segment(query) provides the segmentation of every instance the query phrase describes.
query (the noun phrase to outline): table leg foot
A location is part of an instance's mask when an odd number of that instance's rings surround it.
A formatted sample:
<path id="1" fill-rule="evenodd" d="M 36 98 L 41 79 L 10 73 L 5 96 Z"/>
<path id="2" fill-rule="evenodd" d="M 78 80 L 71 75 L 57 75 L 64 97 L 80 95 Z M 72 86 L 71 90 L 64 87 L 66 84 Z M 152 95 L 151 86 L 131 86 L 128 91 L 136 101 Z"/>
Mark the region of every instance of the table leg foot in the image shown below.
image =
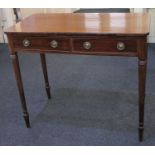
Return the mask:
<path id="1" fill-rule="evenodd" d="M 26 126 L 27 128 L 31 128 L 30 121 L 29 120 L 29 116 L 27 115 L 28 116 L 23 116 L 25 121 Z"/>
<path id="2" fill-rule="evenodd" d="M 143 125 L 139 125 L 139 141 L 142 142 L 143 140 L 143 135 L 144 129 Z"/>
<path id="3" fill-rule="evenodd" d="M 46 87 L 46 92 L 49 100 L 50 98 L 51 100 L 51 96 L 50 87 Z"/>

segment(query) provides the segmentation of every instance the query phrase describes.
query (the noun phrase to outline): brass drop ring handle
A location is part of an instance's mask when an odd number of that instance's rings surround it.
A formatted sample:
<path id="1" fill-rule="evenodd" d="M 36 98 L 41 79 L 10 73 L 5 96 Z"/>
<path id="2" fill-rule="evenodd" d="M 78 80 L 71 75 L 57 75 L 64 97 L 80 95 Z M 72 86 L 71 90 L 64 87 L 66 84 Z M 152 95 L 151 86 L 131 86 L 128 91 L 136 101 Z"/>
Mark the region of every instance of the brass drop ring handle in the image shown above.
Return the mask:
<path id="1" fill-rule="evenodd" d="M 23 42 L 23 46 L 26 47 L 30 46 L 30 41 L 28 39 L 24 39 Z"/>
<path id="2" fill-rule="evenodd" d="M 125 44 L 122 42 L 118 42 L 117 44 L 117 48 L 119 51 L 123 51 L 125 48 Z"/>
<path id="3" fill-rule="evenodd" d="M 83 47 L 88 50 L 89 49 L 90 49 L 92 45 L 91 44 L 91 43 L 87 41 L 83 43 Z"/>
<path id="4" fill-rule="evenodd" d="M 58 46 L 58 42 L 56 40 L 52 40 L 50 43 L 50 46 L 53 48 L 57 48 Z"/>

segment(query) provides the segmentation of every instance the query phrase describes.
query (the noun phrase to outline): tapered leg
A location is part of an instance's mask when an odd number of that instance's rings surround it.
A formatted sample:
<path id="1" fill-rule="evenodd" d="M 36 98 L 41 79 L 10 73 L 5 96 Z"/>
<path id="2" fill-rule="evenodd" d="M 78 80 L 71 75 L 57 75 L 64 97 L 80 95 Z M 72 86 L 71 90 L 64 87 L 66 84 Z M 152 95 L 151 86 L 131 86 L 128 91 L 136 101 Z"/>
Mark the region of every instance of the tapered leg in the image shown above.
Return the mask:
<path id="1" fill-rule="evenodd" d="M 23 85 L 21 76 L 19 62 L 17 53 L 13 53 L 15 54 L 11 54 L 10 57 L 11 57 L 14 71 L 17 84 L 20 97 L 22 107 L 23 113 L 23 115 L 27 128 L 30 128 L 29 115 L 27 110 L 26 101 L 24 93 Z"/>
<path id="2" fill-rule="evenodd" d="M 146 71 L 147 61 L 145 60 L 139 60 L 139 141 L 142 141 L 143 139 L 144 123 L 144 111 L 145 95 L 145 91 L 146 75 Z"/>
<path id="3" fill-rule="evenodd" d="M 49 83 L 47 70 L 46 59 L 45 54 L 41 53 L 40 52 L 40 56 L 42 67 L 44 78 L 46 90 L 48 98 L 49 99 L 51 99 L 50 87 Z"/>

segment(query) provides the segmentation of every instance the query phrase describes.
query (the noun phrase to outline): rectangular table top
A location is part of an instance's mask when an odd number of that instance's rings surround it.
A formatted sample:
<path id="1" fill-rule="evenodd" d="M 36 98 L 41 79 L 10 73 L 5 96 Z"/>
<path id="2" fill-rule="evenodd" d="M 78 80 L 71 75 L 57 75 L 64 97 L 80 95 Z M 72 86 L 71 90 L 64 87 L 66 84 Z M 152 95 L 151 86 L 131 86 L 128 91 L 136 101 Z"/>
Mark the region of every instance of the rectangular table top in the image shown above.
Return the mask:
<path id="1" fill-rule="evenodd" d="M 5 31 L 7 33 L 62 33 L 73 34 L 71 33 L 85 34 L 89 33 L 90 34 L 114 34 L 135 35 L 145 35 L 149 33 L 149 15 L 146 13 L 56 13 L 52 14 L 35 14 L 28 17 L 19 22 Z"/>

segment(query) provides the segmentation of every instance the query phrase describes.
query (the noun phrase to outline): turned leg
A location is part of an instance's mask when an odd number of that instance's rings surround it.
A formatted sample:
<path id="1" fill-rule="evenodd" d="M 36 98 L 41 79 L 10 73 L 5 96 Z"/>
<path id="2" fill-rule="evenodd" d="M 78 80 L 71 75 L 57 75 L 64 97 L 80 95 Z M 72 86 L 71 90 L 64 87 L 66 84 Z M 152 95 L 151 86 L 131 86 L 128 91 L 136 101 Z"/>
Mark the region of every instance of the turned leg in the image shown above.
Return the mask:
<path id="1" fill-rule="evenodd" d="M 17 84 L 20 97 L 22 107 L 23 115 L 27 128 L 30 128 L 29 115 L 27 110 L 26 101 L 24 93 L 23 85 L 21 76 L 19 62 L 17 53 L 14 53 L 9 56 L 11 57 L 14 71 Z"/>
<path id="2" fill-rule="evenodd" d="M 146 71 L 147 61 L 145 60 L 139 60 L 139 141 L 142 141 L 143 139 L 144 123 L 144 111 L 145 95 L 145 91 L 146 75 Z"/>
<path id="3" fill-rule="evenodd" d="M 48 99 L 51 99 L 51 96 L 49 83 L 47 70 L 46 59 L 45 54 L 41 53 L 40 52 L 40 56 L 42 68 L 44 77 L 45 84 L 47 96 L 48 96 Z"/>

